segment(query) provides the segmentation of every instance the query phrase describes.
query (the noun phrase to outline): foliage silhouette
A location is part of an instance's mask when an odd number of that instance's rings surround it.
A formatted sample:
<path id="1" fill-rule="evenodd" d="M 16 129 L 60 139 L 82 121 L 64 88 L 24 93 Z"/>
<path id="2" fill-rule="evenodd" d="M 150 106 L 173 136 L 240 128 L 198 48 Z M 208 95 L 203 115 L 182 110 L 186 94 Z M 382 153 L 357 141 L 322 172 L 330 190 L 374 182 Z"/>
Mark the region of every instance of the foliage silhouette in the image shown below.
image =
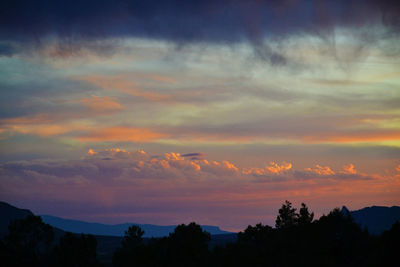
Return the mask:
<path id="1" fill-rule="evenodd" d="M 5 238 L 2 247 L 3 253 L 5 254 L 3 260 L 7 262 L 6 266 L 42 266 L 47 264 L 51 250 L 52 243 L 54 239 L 54 233 L 51 226 L 42 222 L 41 217 L 31 215 L 24 219 L 12 221 L 9 225 L 9 233 Z"/>
<path id="2" fill-rule="evenodd" d="M 131 225 L 125 233 L 125 236 L 122 242 L 122 246 L 127 248 L 132 247 L 136 247 L 142 244 L 143 240 L 142 236 L 144 235 L 144 231 L 138 226 L 134 225 L 132 227 Z"/>
<path id="3" fill-rule="evenodd" d="M 299 211 L 298 220 L 297 224 L 298 223 L 300 225 L 306 225 L 312 222 L 314 217 L 314 213 L 312 212 L 311 214 L 308 209 L 308 208 L 305 203 L 301 203 L 301 207 Z"/>
<path id="4" fill-rule="evenodd" d="M 168 239 L 169 245 L 168 253 L 171 260 L 172 266 L 203 266 L 206 264 L 209 252 L 208 247 L 208 243 L 210 240 L 210 234 L 202 230 L 201 226 L 193 222 L 187 225 L 183 224 L 176 227 L 173 233 L 170 234 Z"/>
<path id="5" fill-rule="evenodd" d="M 390 230 L 386 231 L 380 236 L 369 235 L 368 231 L 362 230 L 345 209 L 336 208 L 326 215 L 314 220 L 314 213 L 309 211 L 308 207 L 302 203 L 298 214 L 289 201 L 285 201 L 277 217 L 276 229 L 260 223 L 253 226 L 249 225 L 244 231 L 239 233 L 236 242 L 229 243 L 224 246 L 217 246 L 212 249 L 209 248 L 210 234 L 202 230 L 201 226 L 193 222 L 187 225 L 181 224 L 167 237 L 161 238 L 143 239 L 144 231 L 136 226 L 131 226 L 126 232 L 120 247 L 113 253 L 113 266 L 146 266 L 150 267 L 163 266 L 169 267 L 198 266 L 224 267 L 249 266 L 399 266 L 398 256 L 400 235 L 400 222 L 395 223 Z M 100 266 L 96 256 L 96 237 L 89 235 L 80 235 L 69 233 L 58 239 L 54 239 L 54 232 L 52 227 L 42 222 L 41 217 L 31 216 L 25 219 L 12 222 L 9 226 L 9 234 L 0 243 L 0 255 L 3 266 Z"/>
<path id="6" fill-rule="evenodd" d="M 280 210 L 277 219 L 276 229 L 260 224 L 253 226 L 248 226 L 246 230 L 238 234 L 238 241 L 228 245 L 224 248 L 216 248 L 213 252 L 213 266 L 382 266 L 383 258 L 389 256 L 376 249 L 385 244 L 390 244 L 390 240 L 373 239 L 367 232 L 362 230 L 347 214 L 336 208 L 327 215 L 322 216 L 319 220 L 313 221 L 314 214 L 308 210 L 307 206 L 303 202 L 298 215 L 290 202 L 286 201 Z"/>
<path id="7" fill-rule="evenodd" d="M 276 225 L 275 225 L 278 229 L 291 227 L 297 224 L 298 215 L 295 208 L 292 208 L 292 203 L 287 200 L 285 202 L 279 210 L 279 214 L 276 219 Z"/>
<path id="8" fill-rule="evenodd" d="M 400 266 L 399 256 L 400 246 L 399 242 L 400 240 L 400 222 L 396 221 L 392 226 L 391 229 L 386 231 L 382 233 L 380 245 L 381 245 L 381 251 L 380 249 L 381 254 L 379 258 L 383 260 L 384 261 L 381 261 L 383 266 Z"/>
<path id="9" fill-rule="evenodd" d="M 142 235 L 143 237 L 144 232 L 141 228 L 135 225 L 131 225 L 125 233 L 124 239 L 121 241 L 122 247 L 117 249 L 113 256 L 113 266 L 146 266 L 146 252 L 144 247 L 143 240 Z"/>
<path id="10" fill-rule="evenodd" d="M 97 243 L 96 238 L 92 235 L 83 235 L 85 234 L 78 235 L 68 232 L 60 239 L 59 243 L 54 248 L 52 255 L 52 265 L 54 266 L 67 267 L 72 266 L 77 267 L 94 266 L 98 266 L 100 265 L 96 257 L 96 251 Z"/>
<path id="11" fill-rule="evenodd" d="M 129 228 L 122 243 L 122 247 L 115 252 L 112 263 L 116 266 L 206 266 L 210 252 L 208 248 L 208 243 L 210 240 L 210 234 L 202 230 L 201 226 L 193 222 L 187 225 L 183 224 L 176 227 L 174 231 L 167 238 L 152 239 L 146 244 L 144 244 L 141 237 L 144 233 L 139 227 L 133 226 Z"/>

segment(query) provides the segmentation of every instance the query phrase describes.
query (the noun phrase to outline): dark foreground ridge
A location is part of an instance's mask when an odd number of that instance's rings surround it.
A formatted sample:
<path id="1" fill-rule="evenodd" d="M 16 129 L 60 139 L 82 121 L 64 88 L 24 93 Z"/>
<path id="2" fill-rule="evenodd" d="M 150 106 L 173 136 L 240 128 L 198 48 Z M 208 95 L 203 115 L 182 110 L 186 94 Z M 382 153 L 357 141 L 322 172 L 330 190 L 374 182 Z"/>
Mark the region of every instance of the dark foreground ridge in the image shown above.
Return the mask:
<path id="1" fill-rule="evenodd" d="M 33 214 L 30 210 L 17 208 L 5 202 L 0 202 L 0 238 L 8 233 L 8 226 L 9 224 L 12 220 L 23 219 L 30 215 L 34 215 Z"/>
<path id="2" fill-rule="evenodd" d="M 400 207 L 396 206 L 389 207 L 377 206 L 370 207 L 366 207 L 362 209 L 350 212 L 350 214 L 356 223 L 360 224 L 361 228 L 367 228 L 370 233 L 376 235 L 380 235 L 386 230 L 390 229 L 394 222 L 400 221 Z"/>
<path id="3" fill-rule="evenodd" d="M 398 256 L 400 235 L 400 223 L 396 222 L 380 235 L 372 235 L 353 220 L 347 208 L 337 208 L 315 221 L 313 214 L 303 202 L 298 212 L 287 200 L 278 211 L 275 228 L 260 223 L 254 226 L 249 226 L 242 232 L 235 234 L 212 236 L 199 225 L 193 222 L 187 225 L 183 224 L 176 226 L 173 232 L 166 237 L 158 238 L 144 238 L 144 230 L 136 225 L 130 225 L 123 237 L 97 236 L 64 232 L 43 222 L 42 218 L 1 203 L 9 213 L 23 218 L 10 221 L 7 234 L 0 239 L 0 256 L 2 260 L 2 266 L 169 266 L 230 266 L 399 266 Z M 9 209 L 15 209 L 13 214 Z M 5 220 L 3 215 L 0 220 Z"/>

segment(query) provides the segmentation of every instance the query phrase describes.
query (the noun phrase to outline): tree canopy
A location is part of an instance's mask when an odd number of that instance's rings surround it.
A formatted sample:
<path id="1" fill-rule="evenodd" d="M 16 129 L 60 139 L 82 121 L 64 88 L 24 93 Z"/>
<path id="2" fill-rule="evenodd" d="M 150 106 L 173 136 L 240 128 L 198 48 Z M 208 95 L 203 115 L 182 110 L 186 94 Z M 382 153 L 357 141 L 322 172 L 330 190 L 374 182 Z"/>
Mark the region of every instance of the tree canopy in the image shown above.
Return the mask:
<path id="1" fill-rule="evenodd" d="M 336 208 L 314 221 L 314 213 L 310 211 L 306 204 L 302 203 L 298 214 L 290 201 L 285 201 L 279 209 L 275 228 L 259 223 L 254 226 L 249 225 L 245 230 L 237 235 L 237 240 L 222 246 L 210 247 L 212 237 L 194 222 L 178 225 L 168 237 L 147 239 L 143 238 L 144 232 L 140 227 L 133 225 L 128 228 L 119 248 L 115 250 L 112 262 L 113 266 L 174 267 L 192 267 L 209 266 L 213 267 L 258 266 L 398 266 L 398 241 L 400 237 L 400 223 L 396 223 L 380 236 L 372 236 L 353 221 L 347 210 Z M 52 227 L 42 222 L 41 217 L 31 216 L 24 219 L 12 222 L 9 226 L 9 234 L 0 241 L 0 255 L 3 266 L 99 266 L 96 249 L 97 245 L 96 236 L 68 233 L 56 238 Z"/>

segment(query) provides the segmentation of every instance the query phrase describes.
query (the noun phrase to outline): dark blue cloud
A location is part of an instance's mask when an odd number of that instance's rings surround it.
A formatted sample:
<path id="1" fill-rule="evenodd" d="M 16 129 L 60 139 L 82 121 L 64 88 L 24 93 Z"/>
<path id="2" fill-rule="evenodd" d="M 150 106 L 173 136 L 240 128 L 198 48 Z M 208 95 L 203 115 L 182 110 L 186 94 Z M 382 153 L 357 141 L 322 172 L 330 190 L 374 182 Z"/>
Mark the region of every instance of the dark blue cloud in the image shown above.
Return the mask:
<path id="1" fill-rule="evenodd" d="M 199 0 L 186 1 L 172 0 L 156 0 L 138 1 L 116 0 L 63 0 L 59 1 L 47 0 L 3 0 L 0 5 L 0 27 L 3 38 L 21 39 L 30 38 L 36 38 L 40 39 L 43 35 L 54 34 L 60 37 L 90 38 L 134 36 L 165 39 L 176 41 L 225 41 L 230 42 L 250 38 L 257 38 L 266 34 L 284 34 L 302 30 L 327 27 L 331 24 L 356 25 L 375 20 L 381 20 L 388 25 L 399 26 L 399 6 L 397 1 L 391 0 L 353 0 L 319 1 L 302 0 L 294 1 L 271 0 L 267 1 Z"/>
<path id="2" fill-rule="evenodd" d="M 16 49 L 12 46 L 8 44 L 1 44 L 0 42 L 0 57 L 3 56 L 9 56 L 13 55 L 16 51 Z"/>
<path id="3" fill-rule="evenodd" d="M 62 0 L 58 1 L 48 0 L 3 0 L 0 4 L 0 35 L 4 41 L 22 44 L 30 48 L 40 46 L 46 37 L 55 37 L 64 47 L 73 46 L 84 41 L 111 38 L 137 37 L 171 41 L 178 44 L 193 42 L 233 43 L 247 41 L 258 47 L 254 52 L 276 64 L 285 64 L 285 58 L 271 50 L 262 42 L 264 37 L 279 39 L 290 34 L 314 33 L 319 34 L 331 30 L 333 26 L 361 26 L 380 22 L 393 32 L 398 33 L 400 26 L 400 6 L 396 0 L 338 0 L 334 1 L 290 0 L 246 1 L 224 0 L 217 1 L 213 0 L 149 0 L 145 1 L 111 0 Z M 13 48 L 6 48 L 3 54 L 10 54 Z"/>
<path id="4" fill-rule="evenodd" d="M 190 158 L 192 160 L 198 160 L 204 158 L 204 154 L 202 153 L 189 153 L 181 155 L 181 156 L 185 158 Z"/>
<path id="5" fill-rule="evenodd" d="M 182 157 L 201 157 L 205 155 L 202 153 L 186 153 L 188 154 L 183 154 Z"/>

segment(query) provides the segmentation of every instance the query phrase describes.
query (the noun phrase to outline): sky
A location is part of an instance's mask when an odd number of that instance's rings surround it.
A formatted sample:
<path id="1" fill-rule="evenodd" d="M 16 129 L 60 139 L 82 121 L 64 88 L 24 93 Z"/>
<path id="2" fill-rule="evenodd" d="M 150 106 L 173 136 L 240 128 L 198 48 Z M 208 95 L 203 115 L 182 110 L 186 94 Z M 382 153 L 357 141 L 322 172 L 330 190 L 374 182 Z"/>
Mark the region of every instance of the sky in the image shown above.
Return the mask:
<path id="1" fill-rule="evenodd" d="M 301 0 L 263 1 L 205 0 L 201 1 L 151 0 L 146 1 L 4 0 L 0 5 L 0 199 L 37 213 L 102 223 L 120 223 L 129 222 L 167 225 L 192 222 L 219 226 L 224 230 L 239 231 L 260 222 L 274 226 L 279 207 L 288 199 L 297 209 L 303 201 L 319 216 L 345 204 L 351 211 L 373 205 L 391 206 L 400 204 L 400 6 L 395 0 L 351 0 L 323 1 Z"/>

